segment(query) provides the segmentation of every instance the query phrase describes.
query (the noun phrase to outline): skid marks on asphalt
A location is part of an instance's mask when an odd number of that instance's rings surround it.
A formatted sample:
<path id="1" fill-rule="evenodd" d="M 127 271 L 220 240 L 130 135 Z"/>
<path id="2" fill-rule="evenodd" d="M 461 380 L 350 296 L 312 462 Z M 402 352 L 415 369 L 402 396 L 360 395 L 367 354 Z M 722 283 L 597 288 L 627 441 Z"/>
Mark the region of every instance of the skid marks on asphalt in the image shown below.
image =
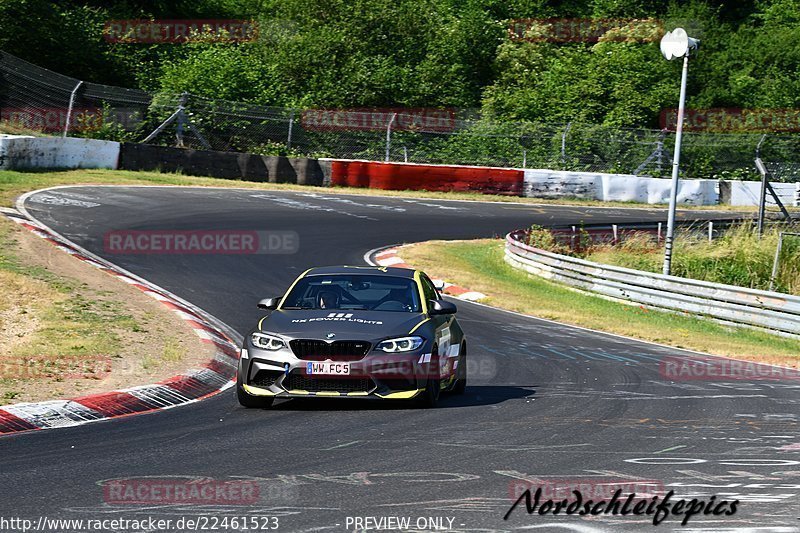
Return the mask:
<path id="1" fill-rule="evenodd" d="M 250 197 L 263 200 L 267 200 L 276 205 L 293 209 L 330 213 L 357 218 L 366 220 L 377 221 L 379 219 L 365 215 L 353 213 L 352 212 L 337 208 L 281 196 L 269 194 L 251 194 Z"/>

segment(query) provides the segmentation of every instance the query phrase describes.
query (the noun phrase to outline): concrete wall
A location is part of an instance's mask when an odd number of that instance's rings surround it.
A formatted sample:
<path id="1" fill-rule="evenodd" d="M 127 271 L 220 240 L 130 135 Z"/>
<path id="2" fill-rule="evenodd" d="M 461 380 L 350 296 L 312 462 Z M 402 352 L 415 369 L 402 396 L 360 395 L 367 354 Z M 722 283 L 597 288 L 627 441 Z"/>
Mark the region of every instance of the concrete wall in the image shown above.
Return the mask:
<path id="1" fill-rule="evenodd" d="M 610 201 L 628 201 L 655 204 L 668 203 L 671 189 L 671 179 L 643 177 L 631 175 L 548 170 L 544 169 L 528 169 L 524 171 L 523 186 L 523 195 L 527 197 L 550 198 L 577 198 Z M 681 180 L 678 195 L 678 203 L 697 205 L 716 205 L 719 199 L 718 182 L 714 180 Z"/>
<path id="2" fill-rule="evenodd" d="M 723 181 L 720 185 L 722 196 L 722 200 L 724 203 L 736 206 L 747 206 L 758 205 L 760 196 L 761 182 Z M 771 183 L 772 187 L 778 195 L 782 203 L 786 206 L 800 206 L 800 183 Z M 767 193 L 767 205 L 776 205 L 771 194 Z"/>
<path id="3" fill-rule="evenodd" d="M 0 135 L 0 169 L 34 169 L 57 168 L 102 168 L 113 169 L 117 167 L 120 150 L 120 143 L 100 140 L 75 138 L 43 137 Z"/>

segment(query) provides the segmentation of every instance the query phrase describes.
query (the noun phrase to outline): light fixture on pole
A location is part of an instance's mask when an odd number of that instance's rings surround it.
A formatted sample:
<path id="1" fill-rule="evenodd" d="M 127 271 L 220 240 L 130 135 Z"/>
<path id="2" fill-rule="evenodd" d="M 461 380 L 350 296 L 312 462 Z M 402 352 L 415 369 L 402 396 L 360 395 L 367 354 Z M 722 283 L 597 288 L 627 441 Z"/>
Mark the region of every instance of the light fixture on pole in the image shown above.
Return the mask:
<path id="1" fill-rule="evenodd" d="M 671 32 L 667 32 L 661 40 L 660 45 L 661 52 L 668 61 L 674 58 L 683 57 L 683 63 L 677 120 L 671 184 L 671 191 L 668 216 L 663 273 L 668 276 L 671 271 L 671 260 L 674 235 L 674 231 L 677 197 L 679 182 L 678 178 L 685 102 L 688 68 L 688 59 L 691 51 L 698 49 L 699 41 L 688 36 L 684 28 L 677 28 Z"/>

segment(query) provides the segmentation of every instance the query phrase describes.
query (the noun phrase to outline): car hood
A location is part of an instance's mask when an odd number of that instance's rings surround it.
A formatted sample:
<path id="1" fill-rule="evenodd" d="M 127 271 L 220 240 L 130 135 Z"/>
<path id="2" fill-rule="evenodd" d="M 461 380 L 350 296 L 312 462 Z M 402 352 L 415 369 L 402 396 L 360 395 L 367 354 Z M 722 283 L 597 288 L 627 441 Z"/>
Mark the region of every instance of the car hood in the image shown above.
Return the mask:
<path id="1" fill-rule="evenodd" d="M 365 340 L 405 335 L 426 317 L 420 313 L 362 311 L 338 311 L 334 312 L 321 310 L 276 310 L 263 320 L 260 327 L 262 331 L 280 334 L 295 338 L 326 338 L 326 334 L 333 333 L 340 339 L 361 339 Z"/>

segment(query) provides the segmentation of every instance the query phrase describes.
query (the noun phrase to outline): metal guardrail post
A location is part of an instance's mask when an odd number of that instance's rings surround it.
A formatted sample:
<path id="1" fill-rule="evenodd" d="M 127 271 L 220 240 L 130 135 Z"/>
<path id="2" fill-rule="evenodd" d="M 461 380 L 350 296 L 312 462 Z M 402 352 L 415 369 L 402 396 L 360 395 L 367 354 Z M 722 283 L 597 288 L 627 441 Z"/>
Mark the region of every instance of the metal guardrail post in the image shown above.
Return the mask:
<path id="1" fill-rule="evenodd" d="M 71 92 L 68 107 L 65 123 L 64 130 L 62 137 L 67 137 L 71 120 L 74 104 L 75 97 L 79 89 L 82 85 L 84 81 L 79 81 Z"/>

